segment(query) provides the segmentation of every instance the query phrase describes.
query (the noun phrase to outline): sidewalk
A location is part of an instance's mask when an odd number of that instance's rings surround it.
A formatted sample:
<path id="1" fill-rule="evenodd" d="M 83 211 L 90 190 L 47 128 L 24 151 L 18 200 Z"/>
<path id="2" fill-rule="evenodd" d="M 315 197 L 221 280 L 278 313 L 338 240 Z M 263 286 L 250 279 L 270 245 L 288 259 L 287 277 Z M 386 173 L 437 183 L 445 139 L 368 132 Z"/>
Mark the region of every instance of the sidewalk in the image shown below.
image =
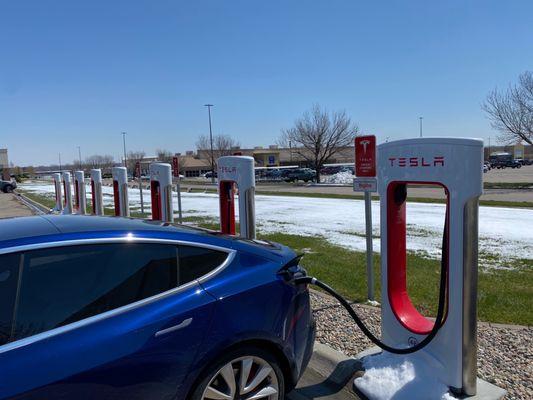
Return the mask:
<path id="1" fill-rule="evenodd" d="M 6 193 L 0 192 L 0 218 L 5 218 L 25 216 L 29 216 L 33 215 L 32 211 L 24 205 L 17 199 L 15 194 L 11 193 Z"/>
<path id="2" fill-rule="evenodd" d="M 315 342 L 313 355 L 309 365 L 304 374 L 298 383 L 297 388 L 287 395 L 288 400 L 306 400 L 310 399 L 333 400 L 357 400 L 361 398 L 356 395 L 353 390 L 353 380 L 361 370 L 361 363 L 353 358 L 350 358 L 339 352 L 332 349 L 328 346 Z"/>

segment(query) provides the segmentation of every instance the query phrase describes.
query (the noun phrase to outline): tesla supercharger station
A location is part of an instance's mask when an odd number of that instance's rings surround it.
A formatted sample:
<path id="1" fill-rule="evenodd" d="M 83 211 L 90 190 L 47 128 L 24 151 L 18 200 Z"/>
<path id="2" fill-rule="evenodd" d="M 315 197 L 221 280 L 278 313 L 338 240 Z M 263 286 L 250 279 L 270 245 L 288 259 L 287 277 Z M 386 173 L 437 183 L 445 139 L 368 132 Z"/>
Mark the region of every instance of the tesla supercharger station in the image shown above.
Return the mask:
<path id="1" fill-rule="evenodd" d="M 54 208 L 51 210 L 61 212 L 63 209 L 62 195 L 61 180 L 61 174 L 59 173 L 54 173 L 52 175 L 54 183 L 55 195 L 55 200 L 56 202 Z"/>
<path id="2" fill-rule="evenodd" d="M 62 214 L 72 214 L 73 209 L 72 204 L 72 197 L 71 180 L 71 176 L 70 172 L 62 172 L 62 182 L 64 195 L 63 198 L 64 200 L 63 205 L 63 209 Z"/>
<path id="3" fill-rule="evenodd" d="M 476 319 L 478 228 L 478 199 L 482 192 L 482 159 L 483 144 L 482 140 L 453 138 L 419 138 L 385 143 L 378 146 L 378 185 L 381 209 L 381 258 L 382 340 L 391 347 L 408 347 L 420 342 L 433 327 L 433 322 L 420 314 L 411 302 L 406 286 L 406 184 L 436 185 L 443 188 L 447 197 L 446 213 L 447 246 L 443 246 L 443 252 L 447 247 L 448 273 L 445 320 L 432 342 L 416 353 L 424 353 L 428 369 L 432 370 L 453 392 L 465 395 L 474 395 L 476 391 L 476 364 L 477 358 Z"/>
<path id="4" fill-rule="evenodd" d="M 100 169 L 91 169 L 91 188 L 92 210 L 92 215 L 104 215 L 103 199 L 102 184 L 102 175 Z"/>
<path id="5" fill-rule="evenodd" d="M 166 163 L 152 163 L 150 166 L 150 180 L 151 198 L 152 220 L 158 220 L 166 222 L 173 222 L 172 186 L 172 178 L 171 165 Z"/>
<path id="6" fill-rule="evenodd" d="M 74 182 L 75 202 L 75 206 L 76 214 L 85 215 L 86 213 L 86 193 L 85 186 L 84 171 L 75 171 L 74 176 Z"/>
<path id="7" fill-rule="evenodd" d="M 220 221 L 222 233 L 229 234 L 235 234 L 235 197 L 234 186 L 237 186 L 239 193 L 239 214 L 240 236 L 251 239 L 255 239 L 255 185 L 254 158 L 246 156 L 227 156 L 217 159 L 218 168 L 217 172 L 219 187 Z"/>
<path id="8" fill-rule="evenodd" d="M 129 208 L 128 192 L 127 179 L 127 171 L 126 167 L 113 167 L 112 170 L 113 186 L 114 204 L 115 216 L 129 217 L 130 213 Z"/>

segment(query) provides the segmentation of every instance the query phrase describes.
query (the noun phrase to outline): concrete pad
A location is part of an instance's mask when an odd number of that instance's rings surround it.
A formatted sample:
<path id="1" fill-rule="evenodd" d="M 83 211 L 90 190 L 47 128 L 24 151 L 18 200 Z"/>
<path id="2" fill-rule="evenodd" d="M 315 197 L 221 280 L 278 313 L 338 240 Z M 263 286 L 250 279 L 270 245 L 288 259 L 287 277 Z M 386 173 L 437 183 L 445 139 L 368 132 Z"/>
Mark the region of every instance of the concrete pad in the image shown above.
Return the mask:
<path id="1" fill-rule="evenodd" d="M 315 341 L 313 355 L 307 369 L 295 389 L 286 396 L 288 400 L 308 400 L 312 399 L 331 400 L 369 400 L 354 387 L 353 382 L 355 378 L 364 374 L 361 358 L 382 352 L 378 347 L 372 347 L 359 354 L 354 358 L 349 357 L 321 343 Z M 501 400 L 505 395 L 507 391 L 478 378 L 477 383 L 477 394 L 472 397 L 464 397 L 469 400 Z"/>
<path id="2" fill-rule="evenodd" d="M 308 367 L 299 382 L 295 390 L 287 395 L 288 400 L 305 400 L 309 399 L 336 400 L 356 400 L 360 399 L 354 392 L 352 388 L 353 379 L 355 378 L 355 373 L 360 370 L 362 366 L 360 361 L 349 357 L 325 345 L 315 342 L 314 347 L 313 355 Z"/>
<path id="3" fill-rule="evenodd" d="M 503 399 L 507 392 L 507 391 L 478 377 L 477 379 L 476 392 L 476 396 L 470 396 L 460 397 L 461 399 L 476 400 L 498 400 Z M 361 369 L 355 373 L 359 376 L 364 375 L 364 370 L 362 367 L 362 359 L 365 357 L 375 355 L 383 351 L 378 347 L 372 347 L 358 354 L 354 360 L 360 361 Z M 358 391 L 357 387 L 352 383 L 354 392 L 358 394 L 363 399 L 367 399 L 364 395 Z"/>

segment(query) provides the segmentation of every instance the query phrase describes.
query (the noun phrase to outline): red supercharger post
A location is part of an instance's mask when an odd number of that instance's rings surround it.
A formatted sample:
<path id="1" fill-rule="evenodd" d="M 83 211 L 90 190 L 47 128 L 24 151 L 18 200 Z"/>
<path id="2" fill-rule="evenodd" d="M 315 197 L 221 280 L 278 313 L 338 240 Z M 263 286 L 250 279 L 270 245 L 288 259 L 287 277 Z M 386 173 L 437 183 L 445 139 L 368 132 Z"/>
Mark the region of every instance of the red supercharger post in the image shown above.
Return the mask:
<path id="1" fill-rule="evenodd" d="M 63 185 L 64 197 L 63 209 L 62 214 L 72 214 L 73 208 L 72 199 L 71 176 L 70 172 L 63 172 L 62 175 L 62 181 Z"/>
<path id="2" fill-rule="evenodd" d="M 245 156 L 227 156 L 217 159 L 217 173 L 219 185 L 220 223 L 222 233 L 235 235 L 235 197 L 234 186 L 237 186 L 239 193 L 239 214 L 240 236 L 249 239 L 255 239 L 255 185 L 254 158 Z"/>
<path id="3" fill-rule="evenodd" d="M 74 176 L 75 200 L 75 204 L 76 214 L 82 215 L 86 215 L 86 195 L 85 180 L 84 171 L 75 171 Z"/>
<path id="4" fill-rule="evenodd" d="M 182 221 L 182 214 L 181 195 L 180 178 L 179 157 L 178 155 L 174 156 L 173 155 L 172 164 L 172 168 L 173 176 L 176 180 L 176 188 L 178 204 L 178 220 L 181 225 Z"/>
<path id="5" fill-rule="evenodd" d="M 127 176 L 127 171 L 126 167 L 113 167 L 112 171 L 113 183 L 114 207 L 115 212 L 115 216 L 129 217 L 130 215 L 128 195 Z"/>
<path id="6" fill-rule="evenodd" d="M 91 188 L 92 210 L 92 215 L 104 215 L 103 199 L 102 186 L 102 175 L 100 169 L 91 169 Z"/>
<path id="7" fill-rule="evenodd" d="M 435 321 L 422 314 L 412 302 L 407 281 L 408 273 L 408 224 L 407 201 L 409 185 L 428 185 L 440 187 L 446 199 L 446 204 L 438 207 L 442 210 L 444 219 L 441 270 L 447 274 L 444 284 L 444 297 L 438 302 L 444 313 L 442 324 L 431 342 L 416 353 L 422 370 L 429 375 L 433 375 L 462 398 L 477 394 L 477 348 L 476 337 L 477 317 L 476 313 L 478 258 L 478 201 L 483 189 L 483 140 L 451 137 L 439 138 L 432 137 L 400 140 L 378 145 L 378 186 L 380 198 L 381 290 L 381 332 L 383 342 L 390 346 L 407 347 L 419 343 L 427 337 L 435 326 Z M 405 398 L 416 398 L 416 392 L 409 396 L 408 385 L 401 391 Z M 482 398 L 497 398 L 489 396 Z"/>
<path id="8" fill-rule="evenodd" d="M 63 209 L 62 195 L 61 180 L 61 174 L 59 173 L 54 173 L 52 175 L 54 183 L 55 195 L 55 200 L 56 202 L 54 207 L 51 211 L 61 212 Z"/>
<path id="9" fill-rule="evenodd" d="M 157 220 L 165 222 L 173 222 L 172 186 L 171 166 L 167 163 L 152 163 L 150 166 L 150 177 L 151 199 L 152 220 Z"/>
<path id="10" fill-rule="evenodd" d="M 371 192 L 377 192 L 376 167 L 376 137 L 373 135 L 360 136 L 355 138 L 355 171 L 356 177 L 353 182 L 353 190 L 357 192 L 364 192 L 366 232 L 366 250 L 367 272 L 367 296 L 369 301 L 374 301 L 374 284 L 373 261 L 372 227 L 371 200 Z"/>

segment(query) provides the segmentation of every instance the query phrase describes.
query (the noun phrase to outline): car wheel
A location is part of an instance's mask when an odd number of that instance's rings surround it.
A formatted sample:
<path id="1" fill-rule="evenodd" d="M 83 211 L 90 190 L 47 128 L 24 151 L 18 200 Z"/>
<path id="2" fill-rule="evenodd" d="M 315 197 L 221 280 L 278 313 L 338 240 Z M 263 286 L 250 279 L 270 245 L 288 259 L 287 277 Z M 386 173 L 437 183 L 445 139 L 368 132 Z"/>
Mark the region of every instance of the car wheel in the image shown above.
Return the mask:
<path id="1" fill-rule="evenodd" d="M 13 192 L 13 186 L 11 185 L 6 185 L 3 190 L 4 190 L 5 193 L 9 193 Z"/>
<path id="2" fill-rule="evenodd" d="M 285 396 L 285 384 L 283 374 L 276 358 L 270 353 L 256 347 L 251 346 L 238 349 L 226 355 L 207 368 L 200 379 L 200 383 L 193 389 L 191 400 L 210 400 L 229 399 L 250 400 L 254 399 L 275 400 L 283 400 Z"/>

